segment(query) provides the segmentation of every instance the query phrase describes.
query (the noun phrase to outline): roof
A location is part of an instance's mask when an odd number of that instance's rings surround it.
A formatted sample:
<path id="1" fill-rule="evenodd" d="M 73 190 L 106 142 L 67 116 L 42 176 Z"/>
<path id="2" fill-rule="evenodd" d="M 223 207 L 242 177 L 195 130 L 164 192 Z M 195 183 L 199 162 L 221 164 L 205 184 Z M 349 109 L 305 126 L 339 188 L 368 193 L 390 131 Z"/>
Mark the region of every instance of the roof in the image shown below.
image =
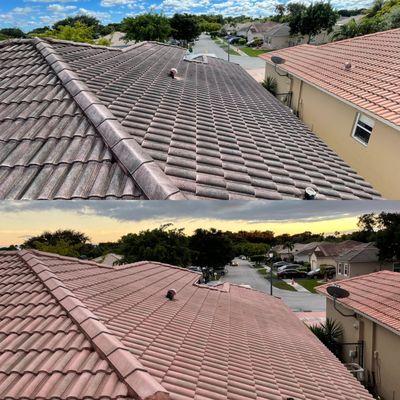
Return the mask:
<path id="1" fill-rule="evenodd" d="M 117 31 L 116 31 L 104 36 L 105 39 L 110 40 L 111 44 L 111 46 L 116 47 L 126 47 L 126 46 L 135 44 L 135 42 L 133 41 L 125 41 L 123 38 L 125 37 L 125 33 Z"/>
<path id="2" fill-rule="evenodd" d="M 304 244 L 303 248 L 299 250 L 299 252 L 295 255 L 298 256 L 304 256 L 311 255 L 314 251 L 317 246 L 324 242 L 313 242 L 305 244 Z"/>
<path id="3" fill-rule="evenodd" d="M 122 256 L 117 254 L 112 253 L 108 253 L 108 254 L 96 258 L 92 261 L 102 264 L 104 264 L 110 266 L 114 265 L 114 263 L 115 263 L 122 259 Z"/>
<path id="4" fill-rule="evenodd" d="M 295 116 L 238 65 L 210 57 L 203 57 L 205 62 L 185 60 L 185 50 L 178 47 L 146 42 L 120 49 L 50 40 L 30 39 L 0 43 L 0 123 L 0 198 L 21 199 L 119 198 L 164 199 L 202 198 L 211 199 L 266 199 L 303 198 L 305 187 L 315 187 L 321 199 L 375 198 L 379 194 L 349 167 Z M 177 68 L 176 80 L 169 77 L 170 68 Z"/>
<path id="5" fill-rule="evenodd" d="M 0 344 L 0 357 L 13 357 L 20 345 L 29 353 L 35 354 L 36 341 L 10 340 L 26 325 L 50 338 L 55 334 L 56 321 L 64 321 L 64 326 L 74 326 L 77 336 L 81 330 L 87 338 L 86 346 L 96 358 L 93 347 L 103 355 L 102 369 L 107 369 L 111 379 L 114 370 L 120 378 L 115 395 L 127 396 L 125 384 L 141 398 L 182 400 L 197 399 L 220 400 L 257 399 L 274 400 L 292 397 L 297 400 L 320 399 L 373 399 L 362 386 L 333 355 L 280 300 L 250 289 L 228 284 L 211 287 L 197 284 L 199 275 L 185 269 L 153 262 L 146 262 L 110 267 L 90 262 L 28 250 L 17 252 L 0 252 L 0 293 L 2 317 L 1 332 L 6 338 Z M 73 379 L 80 379 L 78 369 L 95 369 L 96 363 L 78 352 L 77 359 L 70 359 L 66 349 L 67 341 L 41 340 L 42 345 L 49 348 L 46 357 L 27 357 L 20 362 L 18 371 L 24 378 L 19 385 L 11 385 L 10 368 L 15 363 L 0 363 L 0 397 L 17 398 L 23 389 L 28 398 L 34 398 L 38 386 L 23 384 L 36 377 L 37 372 L 31 372 L 41 359 L 46 364 L 46 373 L 42 377 L 54 383 L 57 376 L 57 390 L 75 390 L 75 399 L 92 398 L 108 398 L 109 385 L 96 385 L 97 391 L 94 395 L 90 392 L 91 382 L 97 381 L 96 374 L 84 375 L 88 390 L 81 381 L 71 387 L 71 376 L 58 372 L 66 366 L 71 372 Z M 54 395 L 49 384 L 44 384 L 40 389 L 44 400 Z M 178 294 L 172 302 L 164 296 L 168 288 L 175 288 Z M 37 316 L 36 306 L 43 310 L 42 317 Z M 38 290 L 39 286 L 51 297 L 47 298 Z M 72 348 L 80 348 L 73 341 Z"/>
<path id="6" fill-rule="evenodd" d="M 267 35 L 269 37 L 283 37 L 290 36 L 290 28 L 288 23 L 283 23 L 285 24 L 281 24 L 275 25 L 275 26 L 268 30 Z"/>
<path id="7" fill-rule="evenodd" d="M 357 241 L 349 240 L 339 242 L 321 242 L 315 247 L 313 252 L 315 253 L 317 257 L 336 257 L 360 245 L 361 243 Z"/>
<path id="8" fill-rule="evenodd" d="M 354 263 L 361 262 L 361 263 L 378 262 L 379 260 L 379 249 L 372 243 L 363 243 L 353 248 L 342 254 L 338 257 L 338 261 L 345 261 Z"/>
<path id="9" fill-rule="evenodd" d="M 279 56 L 285 59 L 285 64 L 279 66 L 279 68 L 336 97 L 397 128 L 400 126 L 400 29 L 386 31 L 317 46 L 307 44 L 288 48 L 264 54 L 261 57 L 270 62 L 272 56 Z M 345 70 L 344 66 L 349 61 L 352 66 L 350 71 Z"/>
<path id="10" fill-rule="evenodd" d="M 265 22 L 258 22 L 252 23 L 248 28 L 254 32 L 261 33 L 265 33 L 269 31 L 271 29 L 277 26 L 278 25 L 282 25 L 278 23 L 273 21 L 269 21 Z"/>
<path id="11" fill-rule="evenodd" d="M 340 282 L 340 287 L 349 291 L 350 295 L 348 298 L 337 300 L 337 302 L 372 320 L 394 332 L 400 335 L 400 317 L 399 313 L 400 303 L 400 273 L 389 271 L 380 271 L 369 274 L 347 279 Z M 316 290 L 320 293 L 330 297 L 325 290 L 330 284 L 317 287 Z"/>

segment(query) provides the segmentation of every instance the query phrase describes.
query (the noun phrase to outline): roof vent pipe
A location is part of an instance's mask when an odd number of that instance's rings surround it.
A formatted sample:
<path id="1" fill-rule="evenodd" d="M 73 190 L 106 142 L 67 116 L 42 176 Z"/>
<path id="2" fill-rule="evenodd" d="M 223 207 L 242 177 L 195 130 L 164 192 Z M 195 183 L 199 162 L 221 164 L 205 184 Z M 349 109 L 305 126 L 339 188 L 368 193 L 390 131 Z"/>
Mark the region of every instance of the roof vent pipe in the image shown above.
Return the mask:
<path id="1" fill-rule="evenodd" d="M 166 298 L 167 298 L 172 301 L 176 295 L 177 293 L 175 289 L 170 289 L 167 291 Z"/>
<path id="2" fill-rule="evenodd" d="M 351 62 L 346 62 L 344 65 L 344 67 L 346 71 L 350 71 L 352 69 L 352 65 Z"/>
<path id="3" fill-rule="evenodd" d="M 308 187 L 305 189 L 304 196 L 304 200 L 313 200 L 315 199 L 317 195 L 317 191 L 313 188 L 312 187 Z"/>
<path id="4" fill-rule="evenodd" d="M 176 68 L 171 68 L 170 73 L 169 72 L 170 77 L 174 79 L 177 74 L 177 72 L 178 72 Z"/>

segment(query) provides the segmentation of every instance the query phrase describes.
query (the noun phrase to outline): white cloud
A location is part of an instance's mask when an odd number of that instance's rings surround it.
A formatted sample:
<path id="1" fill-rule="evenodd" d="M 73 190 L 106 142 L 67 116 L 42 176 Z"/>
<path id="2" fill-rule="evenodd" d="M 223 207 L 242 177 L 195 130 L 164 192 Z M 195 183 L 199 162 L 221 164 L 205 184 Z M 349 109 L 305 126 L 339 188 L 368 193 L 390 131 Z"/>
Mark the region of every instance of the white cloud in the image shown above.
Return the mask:
<path id="1" fill-rule="evenodd" d="M 28 3 L 52 3 L 55 1 L 53 0 L 24 0 L 24 2 Z M 79 0 L 56 0 L 60 3 L 69 3 L 76 2 Z"/>
<path id="2" fill-rule="evenodd" d="M 131 5 L 132 5 L 136 2 L 133 0 L 101 0 L 100 5 L 104 7 L 122 6 Z"/>
<path id="3" fill-rule="evenodd" d="M 111 14 L 107 12 L 96 11 L 94 10 L 90 10 L 83 8 L 79 8 L 78 13 L 76 14 L 83 15 L 89 15 L 97 18 L 101 20 L 108 20 L 111 16 Z"/>
<path id="4" fill-rule="evenodd" d="M 49 11 L 57 13 L 72 11 L 72 10 L 76 10 L 77 7 L 72 5 L 66 6 L 59 4 L 52 4 L 47 7 L 47 8 Z"/>

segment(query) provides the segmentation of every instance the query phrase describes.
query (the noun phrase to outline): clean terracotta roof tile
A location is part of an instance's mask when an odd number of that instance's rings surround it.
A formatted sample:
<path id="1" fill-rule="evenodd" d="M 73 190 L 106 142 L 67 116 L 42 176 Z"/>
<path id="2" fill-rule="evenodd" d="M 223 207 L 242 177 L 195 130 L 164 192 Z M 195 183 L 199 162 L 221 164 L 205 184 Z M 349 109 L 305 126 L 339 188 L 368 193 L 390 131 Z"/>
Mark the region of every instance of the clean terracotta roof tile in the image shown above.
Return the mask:
<path id="1" fill-rule="evenodd" d="M 85 392 L 88 397 L 100 399 L 101 394 L 95 385 L 112 366 L 126 385 L 130 385 L 141 398 L 156 393 L 155 399 L 190 400 L 247 400 L 254 399 L 273 400 L 293 398 L 297 400 L 334 400 L 373 399 L 369 394 L 281 301 L 254 290 L 228 284 L 212 287 L 197 284 L 199 275 L 182 268 L 153 262 L 107 267 L 90 262 L 33 251 L 26 251 L 9 255 L 0 253 L 0 268 L 7 273 L 0 280 L 0 296 L 3 281 L 12 305 L 0 311 L 12 319 L 18 319 L 18 314 L 35 316 L 34 320 L 22 323 L 23 319 L 13 322 L 14 330 L 10 331 L 9 323 L 0 326 L 0 335 L 8 328 L 7 338 L 0 347 L 0 359 L 11 359 L 15 368 L 24 369 L 23 379 L 17 384 L 12 369 L 0 373 L 0 387 L 17 398 L 26 388 L 26 382 L 33 382 L 34 391 L 46 370 L 52 370 L 54 378 L 42 389 L 45 399 L 48 391 L 66 391 L 61 375 L 69 370 L 69 380 L 81 379 L 69 393 L 80 399 Z M 31 274 L 29 268 L 40 271 L 41 277 L 62 282 L 65 287 L 56 289 L 50 295 L 40 281 Z M 67 312 L 59 306 L 58 299 L 64 295 L 55 291 L 64 290 L 77 305 L 69 313 L 77 324 L 69 320 Z M 34 351 L 43 352 L 44 365 L 40 359 L 17 360 L 19 351 Z M 121 382 L 110 382 L 102 386 L 104 399 L 124 387 Z M 34 333 L 28 344 L 18 338 L 17 330 L 25 324 Z M 29 298 L 35 299 L 38 309 L 25 308 L 24 293 L 29 293 Z M 106 360 L 98 360 L 93 352 L 93 345 L 103 354 L 110 354 Z M 176 298 L 171 302 L 164 296 L 171 287 L 177 291 Z M 61 331 L 54 332 L 55 324 L 61 324 L 64 319 L 68 322 Z M 39 296 L 41 286 L 51 300 Z M 93 376 L 86 375 L 90 367 L 99 372 Z M 53 310 L 54 317 L 47 315 L 49 306 L 58 308 Z M 86 386 L 83 382 L 90 377 L 94 380 Z M 108 333 L 98 333 L 101 324 Z M 46 315 L 48 322 L 44 324 L 40 315 Z M 51 352 L 52 358 L 45 358 Z M 50 339 L 45 340 L 39 333 Z M 59 385 L 54 384 L 57 377 Z"/>
<path id="2" fill-rule="evenodd" d="M 372 198 L 380 196 L 294 116 L 246 73 L 240 66 L 213 58 L 200 62 L 186 61 L 184 49 L 153 43 L 143 43 L 121 50 L 57 41 L 34 40 L 5 42 L 0 45 L 0 123 L 0 198 L 30 199 L 109 198 L 152 198 L 156 199 L 193 197 L 222 199 L 285 198 L 303 198 L 306 186 L 314 187 L 322 198 Z M 177 79 L 171 79 L 168 73 L 172 67 L 178 69 Z M 320 173 L 318 180 L 313 178 L 316 170 Z"/>
<path id="3" fill-rule="evenodd" d="M 302 45 L 276 51 L 260 56 L 270 62 L 272 55 L 278 55 L 285 59 L 285 63 L 280 68 L 333 94 L 358 106 L 395 125 L 399 125 L 400 117 L 399 113 L 400 95 L 399 83 L 400 77 L 400 29 L 390 30 L 318 46 Z M 346 71 L 345 66 L 349 61 L 352 69 Z"/>

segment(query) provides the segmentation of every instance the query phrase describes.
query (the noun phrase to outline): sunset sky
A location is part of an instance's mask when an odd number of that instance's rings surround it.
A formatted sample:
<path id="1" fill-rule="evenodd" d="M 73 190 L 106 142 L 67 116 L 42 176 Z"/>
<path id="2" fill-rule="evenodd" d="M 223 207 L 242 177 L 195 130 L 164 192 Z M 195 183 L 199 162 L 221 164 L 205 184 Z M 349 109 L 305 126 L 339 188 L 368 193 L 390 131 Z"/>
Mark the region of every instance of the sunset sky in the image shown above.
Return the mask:
<path id="1" fill-rule="evenodd" d="M 347 232 L 356 229 L 358 216 L 371 212 L 391 211 L 400 212 L 400 202 L 382 201 L 313 201 L 309 202 L 299 201 L 252 201 L 248 202 L 238 201 L 223 202 L 219 201 L 162 202 L 150 201 L 139 202 L 117 201 L 97 201 L 9 202 L 0 202 L 0 246 L 19 244 L 29 237 L 41 233 L 45 230 L 72 229 L 83 232 L 89 236 L 94 243 L 117 240 L 124 234 L 157 227 L 164 223 L 173 223 L 175 227 L 185 228 L 185 232 L 189 234 L 198 227 L 207 228 L 214 227 L 218 229 L 235 231 L 242 230 L 272 230 L 277 234 L 302 232 L 308 230 L 317 233 Z"/>

